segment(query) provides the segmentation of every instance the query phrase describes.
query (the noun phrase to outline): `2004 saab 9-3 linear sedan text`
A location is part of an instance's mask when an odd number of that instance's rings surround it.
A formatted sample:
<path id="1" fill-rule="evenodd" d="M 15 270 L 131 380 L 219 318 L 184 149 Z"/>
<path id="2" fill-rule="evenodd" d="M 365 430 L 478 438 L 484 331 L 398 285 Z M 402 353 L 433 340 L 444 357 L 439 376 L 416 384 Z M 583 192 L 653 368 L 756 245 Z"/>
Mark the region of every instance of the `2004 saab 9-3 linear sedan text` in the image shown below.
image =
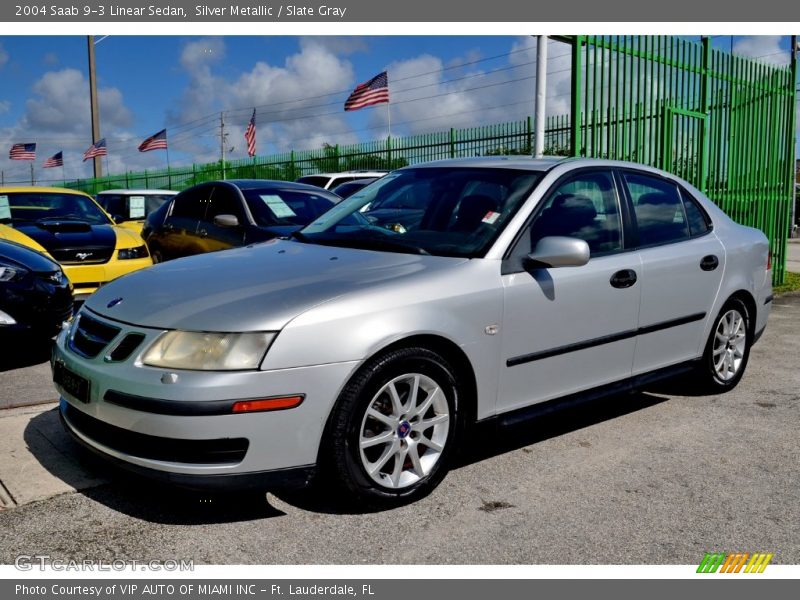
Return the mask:
<path id="1" fill-rule="evenodd" d="M 750 348 L 765 328 L 772 301 L 768 243 L 762 232 L 735 224 L 695 188 L 664 172 L 628 163 L 579 159 L 497 158 L 436 162 L 395 171 L 345 200 L 289 239 L 175 261 L 127 276 L 104 287 L 88 299 L 74 322 L 58 336 L 52 362 L 65 426 L 84 445 L 130 469 L 188 486 L 276 486 L 306 483 L 319 470 L 360 504 L 390 504 L 419 497 L 439 483 L 471 425 L 484 420 L 513 421 L 534 404 L 574 395 L 617 392 L 680 373 L 697 388 L 719 393 L 733 388 L 744 374 Z M 422 213 L 401 223 L 371 219 L 370 208 L 401 194 L 414 198 Z"/>

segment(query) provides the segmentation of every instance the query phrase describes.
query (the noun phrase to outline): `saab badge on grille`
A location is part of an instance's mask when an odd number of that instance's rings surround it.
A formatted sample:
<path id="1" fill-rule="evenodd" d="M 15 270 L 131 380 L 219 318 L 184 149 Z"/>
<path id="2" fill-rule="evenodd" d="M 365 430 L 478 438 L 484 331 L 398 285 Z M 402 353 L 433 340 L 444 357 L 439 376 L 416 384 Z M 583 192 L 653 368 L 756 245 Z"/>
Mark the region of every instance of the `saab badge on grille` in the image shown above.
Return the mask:
<path id="1" fill-rule="evenodd" d="M 113 299 L 107 303 L 107 308 L 112 308 L 117 305 L 121 303 L 124 299 L 122 297 L 118 297 Z"/>

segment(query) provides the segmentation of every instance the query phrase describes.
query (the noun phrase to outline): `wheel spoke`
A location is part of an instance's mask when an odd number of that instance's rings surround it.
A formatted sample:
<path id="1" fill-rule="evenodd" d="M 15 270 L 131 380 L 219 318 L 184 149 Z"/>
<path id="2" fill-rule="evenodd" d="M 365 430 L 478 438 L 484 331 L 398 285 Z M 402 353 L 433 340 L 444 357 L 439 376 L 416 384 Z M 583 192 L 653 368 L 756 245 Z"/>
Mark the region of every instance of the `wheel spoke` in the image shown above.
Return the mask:
<path id="1" fill-rule="evenodd" d="M 393 429 L 395 425 L 395 420 L 388 416 L 380 412 L 373 408 L 370 408 L 367 412 L 368 416 L 384 424 Z"/>
<path id="2" fill-rule="evenodd" d="M 401 448 L 395 455 L 395 462 L 393 470 L 390 477 L 392 483 L 394 487 L 398 487 L 402 473 L 405 460 L 408 450 Z"/>
<path id="3" fill-rule="evenodd" d="M 423 431 L 433 426 L 443 423 L 447 422 L 449 419 L 449 415 L 445 414 L 443 415 L 436 415 L 429 419 L 425 420 L 421 420 L 417 423 L 413 425 L 413 429 L 419 431 Z"/>
<path id="4" fill-rule="evenodd" d="M 722 345 L 715 349 L 712 355 L 717 356 L 722 353 L 725 352 L 726 348 L 726 346 Z"/>
<path id="5" fill-rule="evenodd" d="M 441 452 L 443 450 L 443 446 L 425 437 L 421 437 L 418 442 L 425 445 L 433 450 L 437 452 Z"/>
<path id="6" fill-rule="evenodd" d="M 440 388 L 436 387 L 433 391 L 429 393 L 425 400 L 423 402 L 417 409 L 413 411 L 412 416 L 416 416 L 418 415 L 422 418 L 426 414 L 430 407 L 436 399 L 441 392 Z"/>
<path id="7" fill-rule="evenodd" d="M 388 390 L 391 398 L 393 409 L 393 415 L 397 417 L 401 416 L 403 412 L 403 405 L 398 393 L 394 382 L 390 382 L 388 386 Z"/>
<path id="8" fill-rule="evenodd" d="M 721 342 L 725 343 L 728 339 L 728 337 L 722 333 L 718 331 L 716 334 L 716 339 Z"/>
<path id="9" fill-rule="evenodd" d="M 396 442 L 386 447 L 381 456 L 376 462 L 368 464 L 368 471 L 371 476 L 373 476 L 379 472 L 392 456 L 396 454 L 399 444 Z"/>
<path id="10" fill-rule="evenodd" d="M 409 447 L 408 452 L 408 456 L 410 457 L 414 471 L 418 477 L 422 477 L 425 475 L 423 467 L 420 460 L 418 448 L 418 444 L 413 444 L 415 445 Z"/>
<path id="11" fill-rule="evenodd" d="M 415 409 L 417 402 L 418 394 L 420 386 L 420 376 L 415 374 L 409 395 L 407 410 L 404 412 L 414 414 Z"/>
<path id="12" fill-rule="evenodd" d="M 372 447 L 380 444 L 391 443 L 394 436 L 394 432 L 392 429 L 381 434 L 370 437 L 362 437 L 360 441 L 360 446 L 362 449 Z"/>

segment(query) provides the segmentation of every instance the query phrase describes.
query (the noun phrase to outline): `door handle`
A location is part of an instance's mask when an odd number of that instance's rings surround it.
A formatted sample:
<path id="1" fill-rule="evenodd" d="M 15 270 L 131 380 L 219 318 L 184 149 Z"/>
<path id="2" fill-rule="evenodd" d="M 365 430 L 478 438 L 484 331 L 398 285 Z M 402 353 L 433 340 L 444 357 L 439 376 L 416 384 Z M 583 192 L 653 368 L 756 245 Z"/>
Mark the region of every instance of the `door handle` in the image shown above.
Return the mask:
<path id="1" fill-rule="evenodd" d="M 615 273 L 610 279 L 610 283 L 613 287 L 622 289 L 632 287 L 637 281 L 637 273 L 631 269 L 625 269 Z"/>
<path id="2" fill-rule="evenodd" d="M 707 255 L 701 260 L 700 264 L 700 268 L 704 271 L 713 271 L 718 267 L 719 263 L 717 256 L 713 255 Z"/>

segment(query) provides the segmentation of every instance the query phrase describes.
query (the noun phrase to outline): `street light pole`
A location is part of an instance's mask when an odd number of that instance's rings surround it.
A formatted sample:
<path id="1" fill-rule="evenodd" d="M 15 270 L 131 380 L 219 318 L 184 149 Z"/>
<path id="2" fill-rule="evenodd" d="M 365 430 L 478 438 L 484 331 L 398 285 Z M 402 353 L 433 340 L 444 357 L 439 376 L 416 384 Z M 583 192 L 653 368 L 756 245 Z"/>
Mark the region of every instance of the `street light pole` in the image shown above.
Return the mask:
<path id="1" fill-rule="evenodd" d="M 92 128 L 92 145 L 100 139 L 99 108 L 97 97 L 96 72 L 95 61 L 95 52 L 94 47 L 95 45 L 94 36 L 87 36 L 89 72 L 90 98 L 90 104 Z M 102 164 L 100 155 L 93 158 L 94 174 L 94 178 L 102 177 Z"/>

